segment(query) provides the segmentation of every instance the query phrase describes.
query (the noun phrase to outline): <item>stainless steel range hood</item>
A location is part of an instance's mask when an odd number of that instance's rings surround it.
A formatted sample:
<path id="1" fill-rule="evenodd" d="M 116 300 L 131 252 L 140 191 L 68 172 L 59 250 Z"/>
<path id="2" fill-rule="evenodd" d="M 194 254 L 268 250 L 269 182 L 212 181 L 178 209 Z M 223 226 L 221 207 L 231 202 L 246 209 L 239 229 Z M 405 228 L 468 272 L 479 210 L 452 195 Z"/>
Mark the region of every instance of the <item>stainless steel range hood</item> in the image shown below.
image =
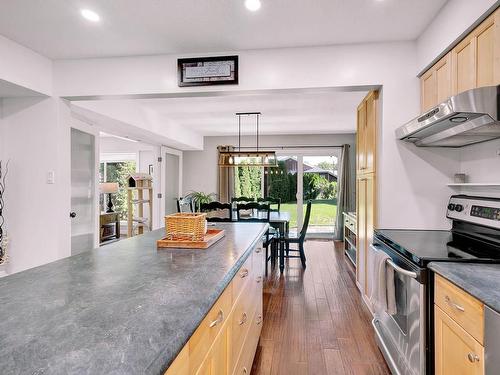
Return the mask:
<path id="1" fill-rule="evenodd" d="M 469 90 L 452 97 L 420 116 L 412 120 L 395 131 L 398 139 L 413 143 L 417 146 L 426 147 L 461 147 L 494 139 L 500 137 L 500 85 Z"/>

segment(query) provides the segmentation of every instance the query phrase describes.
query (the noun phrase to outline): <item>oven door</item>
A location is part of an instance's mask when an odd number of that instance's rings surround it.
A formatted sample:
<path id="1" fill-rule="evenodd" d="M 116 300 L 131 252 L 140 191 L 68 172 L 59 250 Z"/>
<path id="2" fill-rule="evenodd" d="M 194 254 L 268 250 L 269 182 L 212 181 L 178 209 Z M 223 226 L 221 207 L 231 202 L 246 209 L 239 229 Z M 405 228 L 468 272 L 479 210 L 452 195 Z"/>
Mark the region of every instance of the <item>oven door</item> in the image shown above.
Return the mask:
<path id="1" fill-rule="evenodd" d="M 386 311 L 376 312 L 372 323 L 376 334 L 377 342 L 393 374 L 398 375 L 422 375 L 426 373 L 425 331 L 426 301 L 425 297 L 426 285 L 421 281 L 422 270 L 383 244 L 375 244 L 370 246 L 372 251 L 384 251 L 392 258 L 387 261 L 387 267 L 394 267 L 394 284 L 396 304 L 396 313 L 390 316 Z"/>

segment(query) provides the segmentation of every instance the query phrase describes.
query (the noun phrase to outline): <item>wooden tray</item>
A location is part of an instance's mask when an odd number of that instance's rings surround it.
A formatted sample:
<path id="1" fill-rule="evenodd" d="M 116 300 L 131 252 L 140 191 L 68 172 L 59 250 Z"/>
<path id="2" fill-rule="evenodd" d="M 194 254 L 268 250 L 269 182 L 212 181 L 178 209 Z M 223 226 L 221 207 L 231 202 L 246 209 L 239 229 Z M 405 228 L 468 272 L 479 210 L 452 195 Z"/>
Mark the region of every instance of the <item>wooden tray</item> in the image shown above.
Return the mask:
<path id="1" fill-rule="evenodd" d="M 157 248 L 175 248 L 198 249 L 206 249 L 212 245 L 225 236 L 225 230 L 212 228 L 213 229 L 208 229 L 203 241 L 179 240 L 172 240 L 165 238 L 157 241 Z"/>

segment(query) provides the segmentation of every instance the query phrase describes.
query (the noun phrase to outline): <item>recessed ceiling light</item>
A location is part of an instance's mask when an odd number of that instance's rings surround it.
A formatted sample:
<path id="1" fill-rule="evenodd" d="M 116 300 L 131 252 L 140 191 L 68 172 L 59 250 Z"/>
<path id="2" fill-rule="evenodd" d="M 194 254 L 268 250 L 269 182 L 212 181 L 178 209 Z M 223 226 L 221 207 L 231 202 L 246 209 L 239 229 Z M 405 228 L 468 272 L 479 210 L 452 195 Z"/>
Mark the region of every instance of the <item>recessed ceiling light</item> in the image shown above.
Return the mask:
<path id="1" fill-rule="evenodd" d="M 95 12 L 89 9 L 82 9 L 81 11 L 81 15 L 87 20 L 92 22 L 96 22 L 100 21 L 100 16 Z"/>
<path id="2" fill-rule="evenodd" d="M 245 5 L 247 9 L 254 12 L 260 9 L 261 5 L 261 1 L 259 0 L 245 0 Z"/>

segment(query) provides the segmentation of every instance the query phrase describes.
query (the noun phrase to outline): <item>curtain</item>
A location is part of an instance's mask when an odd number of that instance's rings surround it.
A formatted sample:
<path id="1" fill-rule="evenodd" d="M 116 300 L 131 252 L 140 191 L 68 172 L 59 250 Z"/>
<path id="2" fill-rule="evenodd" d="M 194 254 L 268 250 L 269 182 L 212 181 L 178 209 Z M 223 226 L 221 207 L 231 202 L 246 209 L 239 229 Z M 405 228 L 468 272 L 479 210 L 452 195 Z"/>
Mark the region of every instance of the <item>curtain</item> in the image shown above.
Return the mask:
<path id="1" fill-rule="evenodd" d="M 222 151 L 233 151 L 235 147 L 231 146 L 217 146 L 217 156 L 218 178 L 218 201 L 225 203 L 230 203 L 232 198 L 234 194 L 234 167 L 222 167 L 218 165 L 219 159 L 219 153 Z"/>
<path id="2" fill-rule="evenodd" d="M 348 212 L 353 211 L 353 201 L 351 195 L 351 175 L 349 153 L 350 146 L 347 144 L 343 144 L 339 166 L 338 199 L 337 214 L 335 235 L 335 239 L 340 240 L 343 236 L 343 212 Z"/>

